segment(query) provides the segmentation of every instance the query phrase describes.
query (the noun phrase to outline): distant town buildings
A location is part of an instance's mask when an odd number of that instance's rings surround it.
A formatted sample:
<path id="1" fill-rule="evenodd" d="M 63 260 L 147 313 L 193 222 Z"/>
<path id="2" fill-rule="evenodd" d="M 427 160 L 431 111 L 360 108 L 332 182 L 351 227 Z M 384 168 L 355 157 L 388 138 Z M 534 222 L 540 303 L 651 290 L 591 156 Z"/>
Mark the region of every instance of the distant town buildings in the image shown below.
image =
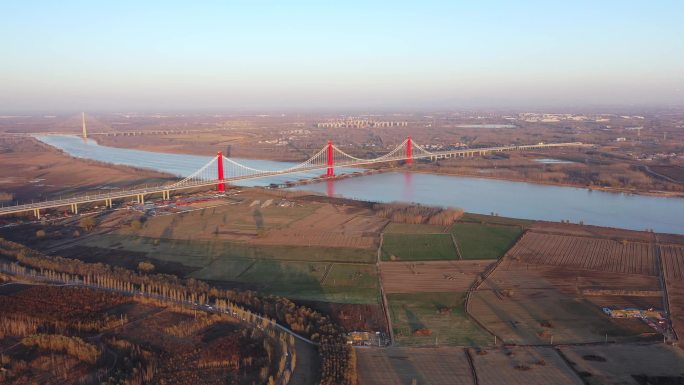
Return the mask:
<path id="1" fill-rule="evenodd" d="M 363 119 L 350 118 L 346 119 L 338 119 L 315 123 L 316 128 L 368 128 L 391 127 L 405 127 L 409 124 L 405 121 L 379 121 L 368 119 Z"/>
<path id="2" fill-rule="evenodd" d="M 531 113 L 520 113 L 516 119 L 527 122 L 533 122 L 550 123 L 564 121 L 580 121 L 609 122 L 613 115 L 605 114 L 594 115 L 590 116 L 581 114 L 546 113 Z M 512 120 L 511 117 L 505 117 L 509 120 Z"/>

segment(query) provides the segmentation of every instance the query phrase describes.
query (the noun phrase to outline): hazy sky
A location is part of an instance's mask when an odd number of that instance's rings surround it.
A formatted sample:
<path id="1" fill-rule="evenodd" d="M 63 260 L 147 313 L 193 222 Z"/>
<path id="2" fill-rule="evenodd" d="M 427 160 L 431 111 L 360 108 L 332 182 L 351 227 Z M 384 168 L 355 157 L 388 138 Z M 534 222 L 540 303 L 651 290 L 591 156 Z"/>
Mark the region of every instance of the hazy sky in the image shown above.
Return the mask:
<path id="1" fill-rule="evenodd" d="M 203 110 L 366 109 L 495 107 L 559 107 L 625 105 L 684 105 L 684 0 L 498 1 L 339 1 L 227 1 L 41 1 L 19 0 L 0 2 L 0 111 L 9 112 L 36 110 L 92 111 L 99 110 Z"/>

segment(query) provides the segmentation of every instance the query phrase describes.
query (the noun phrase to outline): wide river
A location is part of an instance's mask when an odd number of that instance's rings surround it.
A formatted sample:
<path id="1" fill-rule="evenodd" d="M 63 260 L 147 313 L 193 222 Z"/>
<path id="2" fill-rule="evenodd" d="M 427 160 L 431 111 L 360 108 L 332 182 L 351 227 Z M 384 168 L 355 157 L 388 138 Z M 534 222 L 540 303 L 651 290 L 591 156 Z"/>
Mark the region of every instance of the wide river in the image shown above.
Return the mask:
<path id="1" fill-rule="evenodd" d="M 494 213 L 509 217 L 558 221 L 566 219 L 576 223 L 580 221 L 588 224 L 637 230 L 652 229 L 659 232 L 684 234 L 684 199 L 612 193 L 578 188 L 554 186 L 500 180 L 403 172 L 390 172 L 378 174 L 298 186 L 293 189 L 313 191 L 331 195 L 370 201 L 387 202 L 397 201 L 418 203 L 422 204 L 460 207 L 469 212 L 485 214 Z M 39 136 L 39 140 L 60 149 L 73 156 L 117 164 L 149 168 L 182 176 L 186 176 L 208 162 L 212 158 L 199 156 L 150 152 L 101 146 L 92 141 L 69 136 Z M 258 160 L 233 159 L 251 167 L 262 169 L 275 170 L 290 167 L 292 163 Z M 319 173 L 311 173 L 248 181 L 243 181 L 242 185 L 266 185 L 315 176 Z"/>

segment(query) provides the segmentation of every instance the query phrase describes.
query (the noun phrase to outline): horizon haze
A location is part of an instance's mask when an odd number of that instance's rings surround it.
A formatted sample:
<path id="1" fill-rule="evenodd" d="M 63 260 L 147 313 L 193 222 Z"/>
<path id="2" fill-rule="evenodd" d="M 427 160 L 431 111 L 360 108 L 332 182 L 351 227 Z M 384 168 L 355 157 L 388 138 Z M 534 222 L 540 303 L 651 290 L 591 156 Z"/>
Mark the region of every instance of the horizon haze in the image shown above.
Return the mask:
<path id="1" fill-rule="evenodd" d="M 681 107 L 684 103 L 684 26 L 679 20 L 684 11 L 684 3 L 673 1 L 639 3 L 582 1 L 563 4 L 534 1 L 512 4 L 502 1 L 455 3 L 430 1 L 419 4 L 385 2 L 330 5 L 311 2 L 227 5 L 216 1 L 188 8 L 177 2 L 140 4 L 128 1 L 107 4 L 72 1 L 59 2 L 23 1 L 3 5 L 0 32 L 5 37 L 0 72 L 0 112 L 63 111 L 181 110 L 186 111 L 342 110 L 486 108 Z"/>

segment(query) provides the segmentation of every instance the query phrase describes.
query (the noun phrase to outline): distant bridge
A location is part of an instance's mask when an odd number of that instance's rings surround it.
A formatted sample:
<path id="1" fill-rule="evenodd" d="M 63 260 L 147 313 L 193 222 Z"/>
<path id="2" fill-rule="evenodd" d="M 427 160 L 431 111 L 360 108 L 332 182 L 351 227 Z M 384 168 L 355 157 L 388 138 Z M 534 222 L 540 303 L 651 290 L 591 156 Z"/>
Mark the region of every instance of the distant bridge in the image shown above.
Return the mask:
<path id="1" fill-rule="evenodd" d="M 385 162 L 404 161 L 409 165 L 416 159 L 426 159 L 433 160 L 460 157 L 466 158 L 498 152 L 567 147 L 580 147 L 589 146 L 580 142 L 564 143 L 542 143 L 531 145 L 508 146 L 431 152 L 412 141 L 411 137 L 407 137 L 401 144 L 386 154 L 372 159 L 366 159 L 355 157 L 346 153 L 329 141 L 323 148 L 310 158 L 299 164 L 279 170 L 261 170 L 244 165 L 224 156 L 220 152 L 209 162 L 187 177 L 177 182 L 165 185 L 112 192 L 89 194 L 71 198 L 51 200 L 4 207 L 0 208 L 0 215 L 28 212 L 32 212 L 39 219 L 41 210 L 62 207 L 69 207 L 73 213 L 78 213 L 78 204 L 102 202 L 108 207 L 112 207 L 113 200 L 134 198 L 139 203 L 144 203 L 145 196 L 160 194 L 164 200 L 170 199 L 171 192 L 175 191 L 216 185 L 218 191 L 225 191 L 225 184 L 238 181 L 299 173 L 308 171 L 325 170 L 325 177 L 334 177 L 334 167 L 351 167 Z"/>

